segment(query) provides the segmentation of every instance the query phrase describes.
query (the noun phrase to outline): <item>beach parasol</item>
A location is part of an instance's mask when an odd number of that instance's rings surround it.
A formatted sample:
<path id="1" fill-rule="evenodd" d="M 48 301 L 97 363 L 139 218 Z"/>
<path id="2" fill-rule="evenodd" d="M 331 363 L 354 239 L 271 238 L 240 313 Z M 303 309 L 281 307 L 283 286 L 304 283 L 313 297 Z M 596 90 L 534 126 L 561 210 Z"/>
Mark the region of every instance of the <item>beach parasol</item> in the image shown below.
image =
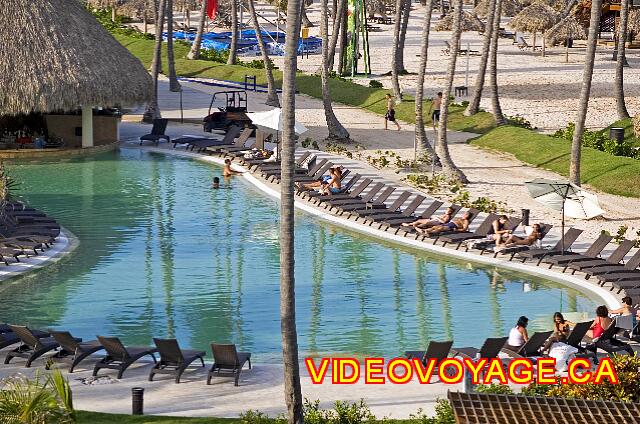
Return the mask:
<path id="1" fill-rule="evenodd" d="M 282 112 L 282 108 L 276 108 L 263 112 L 258 112 L 246 113 L 246 115 L 251 121 L 255 125 L 259 128 L 271 132 L 275 131 L 276 137 L 275 143 L 279 144 L 278 133 L 283 130 Z M 299 135 L 307 131 L 306 127 L 295 121 L 294 128 L 295 133 Z M 279 149 L 276 149 L 277 154 L 276 157 L 279 157 Z"/>
<path id="2" fill-rule="evenodd" d="M 524 182 L 530 194 L 536 201 L 562 213 L 562 251 L 564 251 L 565 216 L 583 219 L 590 219 L 603 214 L 604 212 L 598 204 L 597 196 L 584 190 L 580 187 L 573 184 L 567 181 L 543 179 L 539 178 L 531 181 Z"/>
<path id="3" fill-rule="evenodd" d="M 560 21 L 549 30 L 546 35 L 547 39 L 551 42 L 564 39 L 566 43 L 565 58 L 565 62 L 568 62 L 569 54 L 569 39 L 586 39 L 587 34 L 582 24 L 578 21 L 574 15 L 569 15 Z"/>
<path id="4" fill-rule="evenodd" d="M 544 32 L 554 26 L 559 19 L 559 15 L 557 11 L 548 5 L 541 3 L 534 3 L 525 8 L 512 19 L 508 25 L 517 31 L 533 33 L 533 48 L 535 51 L 536 43 L 536 32 L 543 32 L 542 53 L 543 58 L 545 54 L 545 49 Z"/>
<path id="5" fill-rule="evenodd" d="M 524 6 L 520 1 L 516 0 L 502 0 L 501 11 L 502 16 L 507 17 L 512 17 L 521 11 Z M 473 10 L 476 15 L 482 17 L 486 17 L 488 12 L 487 10 L 489 2 L 489 0 L 481 0 Z"/>

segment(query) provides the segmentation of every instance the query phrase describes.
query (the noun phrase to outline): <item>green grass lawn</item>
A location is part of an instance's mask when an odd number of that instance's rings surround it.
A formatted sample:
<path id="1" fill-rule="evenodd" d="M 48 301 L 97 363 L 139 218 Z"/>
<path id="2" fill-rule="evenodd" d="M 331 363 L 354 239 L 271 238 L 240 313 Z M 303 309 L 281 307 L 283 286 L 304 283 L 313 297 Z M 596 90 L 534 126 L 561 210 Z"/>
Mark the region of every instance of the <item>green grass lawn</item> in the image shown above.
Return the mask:
<path id="1" fill-rule="evenodd" d="M 568 175 L 570 155 L 570 141 L 555 138 L 517 127 L 506 126 L 497 128 L 471 141 L 473 145 L 512 154 L 522 161 L 532 165 L 553 171 L 562 175 Z M 640 161 L 630 158 L 614 156 L 591 148 L 582 148 L 581 181 L 607 193 L 631 197 L 640 197 Z"/>
<path id="2" fill-rule="evenodd" d="M 185 423 L 186 424 L 239 424 L 242 420 L 231 418 L 197 418 L 175 417 L 153 416 L 136 416 L 116 414 L 111 414 L 83 411 L 76 411 L 78 424 L 144 424 L 148 423 L 171 424 Z"/>
<path id="3" fill-rule="evenodd" d="M 209 78 L 239 82 L 243 82 L 245 75 L 255 75 L 257 84 L 266 85 L 266 80 L 264 70 L 235 65 L 228 65 L 211 61 L 186 59 L 189 48 L 182 44 L 175 44 L 176 70 L 179 76 Z M 330 83 L 330 88 L 333 101 L 362 108 L 381 115 L 386 111 L 385 95 L 389 90 L 367 87 L 347 81 L 343 81 L 331 78 Z M 486 112 L 481 112 L 471 117 L 465 117 L 462 113 L 464 108 L 460 106 L 452 106 L 449 122 L 449 129 L 472 132 L 483 134 L 495 127 L 492 115 Z M 154 44 L 153 40 L 141 39 L 115 34 L 117 39 L 148 68 L 152 59 Z M 299 73 L 297 79 L 297 87 L 300 92 L 316 98 L 321 98 L 321 84 L 319 76 Z M 405 95 L 405 102 L 396 106 L 396 118 L 411 123 L 415 123 L 414 103 L 412 98 Z M 431 125 L 431 119 L 428 113 L 431 102 L 425 100 L 425 121 L 427 125 Z M 281 70 L 274 70 L 274 76 L 277 86 L 281 87 L 282 75 Z M 166 73 L 166 50 L 163 54 L 163 73 Z"/>

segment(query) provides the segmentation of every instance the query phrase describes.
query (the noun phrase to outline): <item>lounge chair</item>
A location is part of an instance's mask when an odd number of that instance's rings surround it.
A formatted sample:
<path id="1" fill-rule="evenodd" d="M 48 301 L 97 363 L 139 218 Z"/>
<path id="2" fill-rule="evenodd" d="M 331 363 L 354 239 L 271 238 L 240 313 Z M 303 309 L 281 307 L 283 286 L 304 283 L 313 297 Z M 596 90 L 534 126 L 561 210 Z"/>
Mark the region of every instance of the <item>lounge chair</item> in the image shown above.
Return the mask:
<path id="1" fill-rule="evenodd" d="M 420 358 L 423 365 L 426 365 L 428 359 L 432 358 L 436 359 L 437 363 L 447 358 L 451 349 L 453 342 L 451 341 L 445 341 L 441 342 L 435 341 L 431 341 L 427 347 L 426 351 L 406 351 L 404 356 L 409 359 L 416 358 Z"/>
<path id="2" fill-rule="evenodd" d="M 612 239 L 612 236 L 605 234 L 601 234 L 591 245 L 585 252 L 583 255 L 575 252 L 561 252 L 557 254 L 547 255 L 541 259 L 541 262 L 548 263 L 550 269 L 555 265 L 565 265 L 565 267 L 571 263 L 583 261 L 590 261 L 597 258 L 602 251 Z"/>
<path id="3" fill-rule="evenodd" d="M 332 166 L 330 165 L 324 168 L 328 162 L 328 159 L 322 159 L 320 160 L 311 162 L 308 166 L 306 170 L 302 169 L 301 172 L 296 172 L 296 177 L 312 177 L 316 175 L 319 171 L 323 170 L 322 174 Z M 277 182 L 279 183 L 281 175 L 281 169 L 279 168 L 273 170 L 269 169 L 265 170 L 260 168 L 260 175 L 267 179 L 268 181 L 273 182 Z"/>
<path id="4" fill-rule="evenodd" d="M 640 249 L 623 265 L 621 264 L 602 266 L 595 268 L 588 268 L 581 271 L 587 273 L 587 279 L 591 276 L 596 275 L 601 281 L 605 281 L 607 276 L 613 276 L 617 274 L 626 273 L 631 273 L 638 272 L 637 268 L 640 266 Z"/>
<path id="5" fill-rule="evenodd" d="M 416 195 L 416 197 L 405 207 L 397 211 L 386 214 L 379 214 L 375 220 L 371 219 L 371 221 L 377 224 L 379 229 L 389 220 L 401 218 L 411 218 L 415 212 L 422 204 L 427 197 L 420 195 Z"/>
<path id="6" fill-rule="evenodd" d="M 411 195 L 412 193 L 408 191 L 403 191 L 394 202 L 387 206 L 386 204 L 383 206 L 378 208 L 372 207 L 366 207 L 362 209 L 355 210 L 350 213 L 349 218 L 353 216 L 357 222 L 361 217 L 365 221 L 369 221 L 370 224 L 376 220 L 376 217 L 382 217 L 386 216 L 388 212 L 394 212 L 400 209 L 402 206 Z"/>
<path id="7" fill-rule="evenodd" d="M 214 373 L 218 375 L 222 372 L 228 372 L 235 376 L 235 381 L 234 385 L 238 386 L 239 378 L 244 364 L 248 362 L 249 369 L 251 369 L 251 352 L 237 352 L 235 344 L 220 344 L 212 343 L 211 346 L 214 358 L 214 363 L 209 371 L 207 379 L 207 386 L 211 383 Z"/>
<path id="8" fill-rule="evenodd" d="M 154 119 L 152 128 L 151 133 L 141 136 L 139 140 L 141 146 L 144 141 L 151 141 L 158 145 L 161 140 L 171 141 L 170 137 L 165 134 L 166 129 L 168 124 L 168 119 L 159 118 L 161 119 Z"/>
<path id="9" fill-rule="evenodd" d="M 369 178 L 365 178 L 356 186 L 351 188 L 347 193 L 343 193 L 332 195 L 317 195 L 311 197 L 311 201 L 315 204 L 328 203 L 331 201 L 360 200 L 360 196 L 365 189 L 371 184 L 372 180 Z"/>
<path id="10" fill-rule="evenodd" d="M 523 263 L 530 259 L 538 259 L 538 265 L 545 256 L 558 254 L 562 253 L 563 242 L 561 238 L 553 248 L 549 249 L 530 249 L 523 251 L 517 252 L 515 256 L 521 259 Z M 564 250 L 566 253 L 571 246 L 583 232 L 581 229 L 571 228 L 564 234 Z"/>
<path id="11" fill-rule="evenodd" d="M 635 242 L 630 240 L 623 240 L 607 259 L 597 259 L 573 262 L 566 264 L 565 271 L 567 268 L 572 269 L 572 275 L 577 271 L 583 271 L 588 274 L 588 270 L 593 270 L 605 266 L 616 265 L 620 263 L 635 244 Z"/>
<path id="12" fill-rule="evenodd" d="M 92 354 L 104 348 L 99 341 L 95 340 L 84 342 L 82 342 L 82 339 L 74 338 L 68 331 L 51 331 L 52 338 L 60 345 L 61 349 L 54 357 L 72 361 L 68 372 L 73 373 L 75 367 L 81 362 Z"/>
<path id="13" fill-rule="evenodd" d="M 532 248 L 529 246 L 513 246 L 498 250 L 494 250 L 494 258 L 498 256 L 498 254 L 506 255 L 510 255 L 509 261 L 511 261 L 515 255 L 519 252 L 530 250 Z M 540 224 L 540 234 L 538 240 L 535 242 L 541 246 L 542 241 L 550 231 L 553 227 L 553 225 L 552 224 Z M 488 245 L 481 248 L 481 255 L 488 249 Z"/>
<path id="14" fill-rule="evenodd" d="M 209 152 L 215 152 L 228 155 L 232 155 L 233 153 L 242 152 L 250 150 L 250 148 L 245 145 L 248 140 L 254 132 L 254 128 L 246 128 L 241 131 L 237 138 L 232 145 L 227 145 L 213 146 L 208 149 Z"/>
<path id="15" fill-rule="evenodd" d="M 469 231 L 458 232 L 454 233 L 441 235 L 438 239 L 438 241 L 442 242 L 444 246 L 449 243 L 457 243 L 456 250 L 459 248 L 464 241 L 478 239 L 486 238 L 488 233 L 492 227 L 493 223 L 500 216 L 490 213 L 485 219 L 473 232 Z"/>
<path id="16" fill-rule="evenodd" d="M 527 50 L 533 49 L 532 48 L 526 41 L 523 37 L 518 37 L 517 47 L 522 51 Z"/>
<path id="17" fill-rule="evenodd" d="M 587 321 L 583 322 L 577 323 L 565 340 L 564 343 L 576 348 L 581 352 L 584 352 L 585 350 L 584 346 L 582 346 L 582 341 L 593 323 L 593 321 Z"/>
<path id="18" fill-rule="evenodd" d="M 9 325 L 15 335 L 20 339 L 20 345 L 6 354 L 4 363 L 8 365 L 14 357 L 19 357 L 27 360 L 25 367 L 30 367 L 33 361 L 46 353 L 59 347 L 59 345 L 52 337 L 38 337 L 38 334 L 30 330 L 27 326 Z"/>
<path id="19" fill-rule="evenodd" d="M 378 198 L 383 197 L 386 199 L 390 194 L 379 194 L 384 185 L 383 183 L 375 183 L 365 195 L 360 195 L 356 197 L 348 196 L 344 198 L 336 197 L 335 199 L 331 198 L 324 200 L 325 209 L 330 208 L 328 209 L 337 208 L 342 213 L 351 210 L 363 208 L 365 207 L 367 203 L 372 202 L 374 197 L 378 194 Z M 388 192 L 388 189 L 382 193 Z M 392 194 L 394 189 L 390 190 Z"/>
<path id="20" fill-rule="evenodd" d="M 306 198 L 311 201 L 315 203 L 330 198 L 330 197 L 344 194 L 348 195 L 350 193 L 356 182 L 360 181 L 361 175 L 356 173 L 342 188 L 342 192 L 335 194 L 322 194 L 318 191 L 314 190 L 301 190 L 297 192 L 301 197 Z M 345 173 L 343 172 L 341 181 L 345 181 Z"/>
<path id="21" fill-rule="evenodd" d="M 151 370 L 149 376 L 149 381 L 153 381 L 154 374 L 168 374 L 175 375 L 175 382 L 179 384 L 181 376 L 190 364 L 198 358 L 201 362 L 203 367 L 205 366 L 204 361 L 205 351 L 193 350 L 184 350 L 180 348 L 176 339 L 160 339 L 154 338 L 154 342 L 160 357 L 160 359 Z"/>
<path id="22" fill-rule="evenodd" d="M 410 229 L 413 227 L 403 227 L 402 224 L 405 223 L 410 223 L 419 219 L 427 219 L 431 218 L 436 211 L 440 209 L 443 203 L 434 199 L 429 205 L 420 215 L 416 216 L 400 217 L 391 219 L 387 219 L 381 224 L 380 228 L 385 228 L 386 232 L 391 228 L 393 228 L 396 234 L 402 229 Z"/>
<path id="23" fill-rule="evenodd" d="M 508 339 L 508 337 L 500 337 L 498 338 L 487 338 L 480 349 L 472 347 L 455 348 L 451 349 L 454 356 L 461 356 L 471 358 L 475 358 L 479 354 L 481 358 L 488 358 L 486 359 L 496 358 Z"/>
<path id="24" fill-rule="evenodd" d="M 97 338 L 108 354 L 94 365 L 93 376 L 97 375 L 99 370 L 103 368 L 118 370 L 117 379 L 121 379 L 124 372 L 127 368 L 139 359 L 148 355 L 153 358 L 154 363 L 158 363 L 154 354 L 157 350 L 156 348 L 144 347 L 125 347 L 117 337 L 111 337 L 97 336 Z"/>
<path id="25" fill-rule="evenodd" d="M 468 232 L 459 231 L 458 229 L 453 231 L 447 231 L 439 232 L 435 234 L 427 234 L 421 235 L 423 241 L 427 239 L 433 239 L 434 244 L 438 242 L 442 236 L 447 236 L 453 234 L 467 234 Z M 466 211 L 470 214 L 468 222 L 470 226 L 475 220 L 479 215 L 479 211 L 475 208 L 471 208 Z M 452 220 L 456 217 L 454 216 Z"/>
<path id="26" fill-rule="evenodd" d="M 233 125 L 226 132 L 222 139 L 210 139 L 196 140 L 188 143 L 187 149 L 198 151 L 196 152 L 216 153 L 223 147 L 241 146 L 241 144 L 236 144 L 235 140 L 241 134 L 241 128 L 237 126 Z"/>
<path id="27" fill-rule="evenodd" d="M 281 168 L 281 162 L 265 162 L 266 159 L 240 159 L 241 163 L 248 167 L 253 172 L 260 170 L 265 173 L 269 170 L 274 171 L 279 171 Z M 312 166 L 311 163 L 315 164 L 315 160 L 316 156 L 310 159 L 311 153 L 310 151 L 306 151 L 300 156 L 295 160 L 296 171 L 301 171 L 307 172 L 310 167 Z M 301 166 L 307 161 L 307 166 L 305 167 Z"/>
<path id="28" fill-rule="evenodd" d="M 601 349 L 608 353 L 609 355 L 626 353 L 630 355 L 634 355 L 634 351 L 630 345 L 616 338 L 616 335 L 620 330 L 613 321 L 610 326 L 603 332 L 601 336 L 593 340 L 593 342 L 586 345 L 584 349 L 592 353 L 596 364 L 598 363 L 597 354 L 597 350 Z"/>
<path id="29" fill-rule="evenodd" d="M 540 356 L 540 350 L 544 345 L 547 340 L 553 333 L 553 331 L 545 331 L 543 332 L 535 332 L 523 346 L 517 351 L 513 351 L 505 347 L 502 350 L 502 352 L 513 358 L 523 357 Z"/>
<path id="30" fill-rule="evenodd" d="M 328 172 L 330 168 L 334 167 L 334 164 L 332 162 L 326 161 L 323 165 L 318 168 L 317 167 L 315 172 L 309 171 L 308 175 L 294 175 L 294 180 L 296 183 L 305 184 L 314 182 L 321 178 Z M 272 175 L 269 181 L 273 182 L 277 182 L 279 184 L 281 176 L 280 174 L 276 175 Z"/>

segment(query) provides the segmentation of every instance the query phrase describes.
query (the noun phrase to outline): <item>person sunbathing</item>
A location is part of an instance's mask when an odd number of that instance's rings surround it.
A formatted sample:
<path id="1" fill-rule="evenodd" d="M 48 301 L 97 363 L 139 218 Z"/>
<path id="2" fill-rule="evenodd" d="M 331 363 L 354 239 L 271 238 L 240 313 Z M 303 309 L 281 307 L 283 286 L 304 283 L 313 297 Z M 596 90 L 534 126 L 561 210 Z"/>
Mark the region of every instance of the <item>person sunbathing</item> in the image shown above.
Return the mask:
<path id="1" fill-rule="evenodd" d="M 342 192 L 341 178 L 342 174 L 336 168 L 333 173 L 332 178 L 324 183 L 319 190 L 321 194 L 325 195 L 330 194 L 338 194 Z"/>
<path id="2" fill-rule="evenodd" d="M 541 234 L 541 228 L 540 224 L 534 224 L 531 228 L 531 232 L 525 237 L 520 237 L 512 234 L 505 240 L 504 247 L 523 246 L 530 246 L 534 244 L 540 238 Z"/>
<path id="3" fill-rule="evenodd" d="M 341 167 L 333 167 L 328 170 L 328 175 L 325 175 L 313 182 L 305 184 L 297 184 L 297 186 L 300 190 L 304 190 L 306 191 L 322 189 L 322 187 L 328 183 L 335 178 L 342 179 L 342 174 Z"/>
<path id="4" fill-rule="evenodd" d="M 435 226 L 429 229 L 416 228 L 416 231 L 420 234 L 425 234 L 432 235 L 447 232 L 462 232 L 468 230 L 471 216 L 471 212 L 465 212 L 461 218 L 457 218 L 452 220 L 446 224 L 440 225 Z"/>
<path id="5" fill-rule="evenodd" d="M 421 228 L 424 229 L 433 227 L 439 225 L 447 224 L 451 219 L 455 212 L 455 208 L 449 207 L 443 215 L 439 217 L 435 218 L 424 218 L 418 219 L 410 223 L 403 223 L 400 225 L 407 227 Z"/>
<path id="6" fill-rule="evenodd" d="M 233 170 L 231 167 L 231 160 L 229 159 L 225 159 L 225 164 L 223 172 L 223 176 L 226 178 L 231 176 L 238 175 L 242 174 L 244 172 Z"/>

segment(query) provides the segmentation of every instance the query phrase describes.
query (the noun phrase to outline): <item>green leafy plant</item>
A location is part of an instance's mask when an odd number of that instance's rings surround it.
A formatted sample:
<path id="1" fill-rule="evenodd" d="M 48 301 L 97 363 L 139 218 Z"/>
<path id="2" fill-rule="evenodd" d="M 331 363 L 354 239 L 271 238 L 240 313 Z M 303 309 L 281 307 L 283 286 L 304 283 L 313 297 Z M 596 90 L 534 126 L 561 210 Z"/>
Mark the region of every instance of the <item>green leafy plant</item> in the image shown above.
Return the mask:
<path id="1" fill-rule="evenodd" d="M 428 416 L 421 408 L 414 414 L 410 414 L 408 421 L 412 424 L 455 424 L 455 417 L 452 408 L 447 400 L 443 399 L 437 399 L 435 407 L 435 416 Z"/>
<path id="2" fill-rule="evenodd" d="M 140 32 L 137 28 L 125 25 L 128 21 L 127 17 L 117 16 L 115 21 L 111 21 L 111 11 L 108 9 L 89 9 L 89 10 L 105 29 L 114 34 L 124 35 L 132 38 L 147 39 L 152 40 L 156 38 L 153 34 Z"/>
<path id="3" fill-rule="evenodd" d="M 375 80 L 370 80 L 369 83 L 369 87 L 372 88 L 383 88 L 383 84 L 379 81 Z"/>
<path id="4" fill-rule="evenodd" d="M 506 118 L 509 125 L 520 127 L 528 129 L 534 129 L 530 121 L 519 115 L 514 115 L 516 116 L 507 116 Z"/>
<path id="5" fill-rule="evenodd" d="M 273 420 L 269 418 L 266 414 L 260 411 L 256 410 L 248 410 L 240 414 L 240 419 L 243 424 L 272 424 Z"/>
<path id="6" fill-rule="evenodd" d="M 477 392 L 482 393 L 505 394 L 514 394 L 513 390 L 507 385 L 493 383 L 489 385 L 482 384 L 475 386 L 474 389 Z"/>
<path id="7" fill-rule="evenodd" d="M 0 202 L 5 202 L 12 199 L 14 196 L 15 191 L 17 191 L 19 184 L 10 174 L 6 168 L 3 162 L 0 161 Z"/>

